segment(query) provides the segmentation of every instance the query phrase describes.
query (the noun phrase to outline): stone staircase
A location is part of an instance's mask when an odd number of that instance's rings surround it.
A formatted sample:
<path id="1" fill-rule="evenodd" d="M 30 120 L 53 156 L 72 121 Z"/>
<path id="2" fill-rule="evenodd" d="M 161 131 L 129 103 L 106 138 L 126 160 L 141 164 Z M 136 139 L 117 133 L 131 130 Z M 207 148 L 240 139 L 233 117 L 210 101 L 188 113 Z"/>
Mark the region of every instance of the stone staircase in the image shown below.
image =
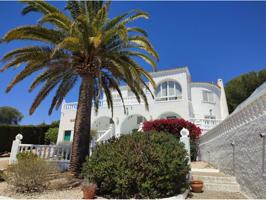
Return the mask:
<path id="1" fill-rule="evenodd" d="M 233 192 L 240 192 L 240 185 L 239 185 L 234 177 L 227 175 L 224 174 L 220 172 L 193 172 L 192 170 L 192 173 L 193 179 L 202 180 L 204 183 L 204 190 L 213 191 Z"/>
<path id="2" fill-rule="evenodd" d="M 201 194 L 194 194 L 194 198 L 206 198 L 205 196 L 212 198 L 218 198 L 219 194 L 219 193 L 227 199 L 238 199 L 240 198 L 245 199 L 247 198 L 241 191 L 240 185 L 237 182 L 235 177 L 228 175 L 223 173 L 211 166 L 207 163 L 203 162 L 195 162 L 191 164 L 191 166 L 192 176 L 194 180 L 202 180 L 204 183 L 203 193 Z"/>

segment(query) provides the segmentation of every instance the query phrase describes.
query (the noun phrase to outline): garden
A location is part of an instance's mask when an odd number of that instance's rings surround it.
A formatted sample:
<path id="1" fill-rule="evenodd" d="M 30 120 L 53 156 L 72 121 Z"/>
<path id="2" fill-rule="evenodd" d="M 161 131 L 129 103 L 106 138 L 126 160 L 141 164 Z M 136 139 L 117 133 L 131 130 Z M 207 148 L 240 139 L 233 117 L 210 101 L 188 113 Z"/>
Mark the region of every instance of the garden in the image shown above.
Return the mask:
<path id="1" fill-rule="evenodd" d="M 123 135 L 119 138 L 113 138 L 103 143 L 97 145 L 91 156 L 87 158 L 82 168 L 80 177 L 76 178 L 68 172 L 60 172 L 55 163 L 46 161 L 29 152 L 25 152 L 17 154 L 17 160 L 16 164 L 11 165 L 0 175 L 3 182 L 0 185 L 4 186 L 0 192 L 11 197 L 26 198 L 30 197 L 37 198 L 41 197 L 50 198 L 56 193 L 60 194 L 62 198 L 82 198 L 81 188 L 85 194 L 92 195 L 95 191 L 97 197 L 126 199 L 127 198 L 165 198 L 179 195 L 185 192 L 189 187 L 189 177 L 190 168 L 186 151 L 183 144 L 179 141 L 181 128 L 185 128 L 189 130 L 191 140 L 191 144 L 197 144 L 197 139 L 201 133 L 200 129 L 190 122 L 180 119 L 164 120 L 160 120 L 148 121 L 144 123 L 143 132 L 134 132 L 128 135 Z M 191 158 L 194 159 L 197 153 L 197 147 L 194 151 L 192 148 Z"/>

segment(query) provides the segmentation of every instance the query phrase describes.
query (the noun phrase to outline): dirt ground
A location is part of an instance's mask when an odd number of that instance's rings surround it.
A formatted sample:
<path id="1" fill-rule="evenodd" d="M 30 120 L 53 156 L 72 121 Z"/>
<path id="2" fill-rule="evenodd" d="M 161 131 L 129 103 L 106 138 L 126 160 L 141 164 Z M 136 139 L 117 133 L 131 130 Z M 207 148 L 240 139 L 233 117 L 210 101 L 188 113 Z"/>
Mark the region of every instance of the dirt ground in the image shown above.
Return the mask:
<path id="1" fill-rule="evenodd" d="M 0 158 L 0 170 L 2 170 L 6 168 L 7 168 L 9 160 L 9 157 L 5 158 Z"/>
<path id="2" fill-rule="evenodd" d="M 1 182 L 0 185 L 0 196 L 2 196 L 17 199 L 82 199 L 82 194 L 81 187 L 76 187 L 71 189 L 57 190 L 46 190 L 45 192 L 41 193 L 33 193 L 29 194 L 21 193 L 16 193 L 12 187 L 8 186 L 6 182 Z"/>

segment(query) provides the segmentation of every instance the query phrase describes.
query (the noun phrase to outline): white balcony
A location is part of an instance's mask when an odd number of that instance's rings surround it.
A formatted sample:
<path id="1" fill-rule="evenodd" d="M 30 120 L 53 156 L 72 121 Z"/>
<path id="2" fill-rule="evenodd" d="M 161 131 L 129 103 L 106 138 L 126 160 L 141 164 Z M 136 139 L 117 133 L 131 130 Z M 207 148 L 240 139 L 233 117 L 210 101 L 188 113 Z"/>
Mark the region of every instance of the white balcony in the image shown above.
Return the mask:
<path id="1" fill-rule="evenodd" d="M 210 130 L 222 122 L 222 120 L 212 119 L 201 119 L 193 118 L 191 119 L 190 120 L 190 121 L 202 129 L 202 132 L 203 134 Z"/>

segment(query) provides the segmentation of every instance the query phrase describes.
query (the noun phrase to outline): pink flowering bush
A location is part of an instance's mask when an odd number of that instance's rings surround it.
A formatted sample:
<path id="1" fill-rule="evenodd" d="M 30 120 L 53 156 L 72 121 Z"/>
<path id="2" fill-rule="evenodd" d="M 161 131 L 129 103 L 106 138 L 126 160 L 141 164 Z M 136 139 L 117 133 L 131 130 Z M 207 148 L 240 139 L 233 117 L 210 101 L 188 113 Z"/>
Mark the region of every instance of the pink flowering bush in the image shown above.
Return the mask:
<path id="1" fill-rule="evenodd" d="M 183 119 L 159 119 L 157 120 L 144 122 L 143 131 L 146 132 L 153 130 L 157 131 L 158 132 L 166 132 L 174 135 L 178 138 L 180 138 L 181 137 L 180 132 L 183 128 L 185 128 L 189 130 L 189 135 L 191 139 L 190 141 L 191 155 L 191 160 L 194 161 L 196 160 L 198 153 L 198 147 L 197 140 L 201 134 L 201 129 L 194 124 L 190 122 Z"/>
<path id="2" fill-rule="evenodd" d="M 159 132 L 167 132 L 172 134 L 179 138 L 180 136 L 180 131 L 184 128 L 188 129 L 190 138 L 195 141 L 197 139 L 198 139 L 201 134 L 201 129 L 195 125 L 195 124 L 180 118 L 178 119 L 160 119 L 152 121 L 148 121 L 144 122 L 143 130 L 144 132 L 148 131 L 155 130 Z"/>

